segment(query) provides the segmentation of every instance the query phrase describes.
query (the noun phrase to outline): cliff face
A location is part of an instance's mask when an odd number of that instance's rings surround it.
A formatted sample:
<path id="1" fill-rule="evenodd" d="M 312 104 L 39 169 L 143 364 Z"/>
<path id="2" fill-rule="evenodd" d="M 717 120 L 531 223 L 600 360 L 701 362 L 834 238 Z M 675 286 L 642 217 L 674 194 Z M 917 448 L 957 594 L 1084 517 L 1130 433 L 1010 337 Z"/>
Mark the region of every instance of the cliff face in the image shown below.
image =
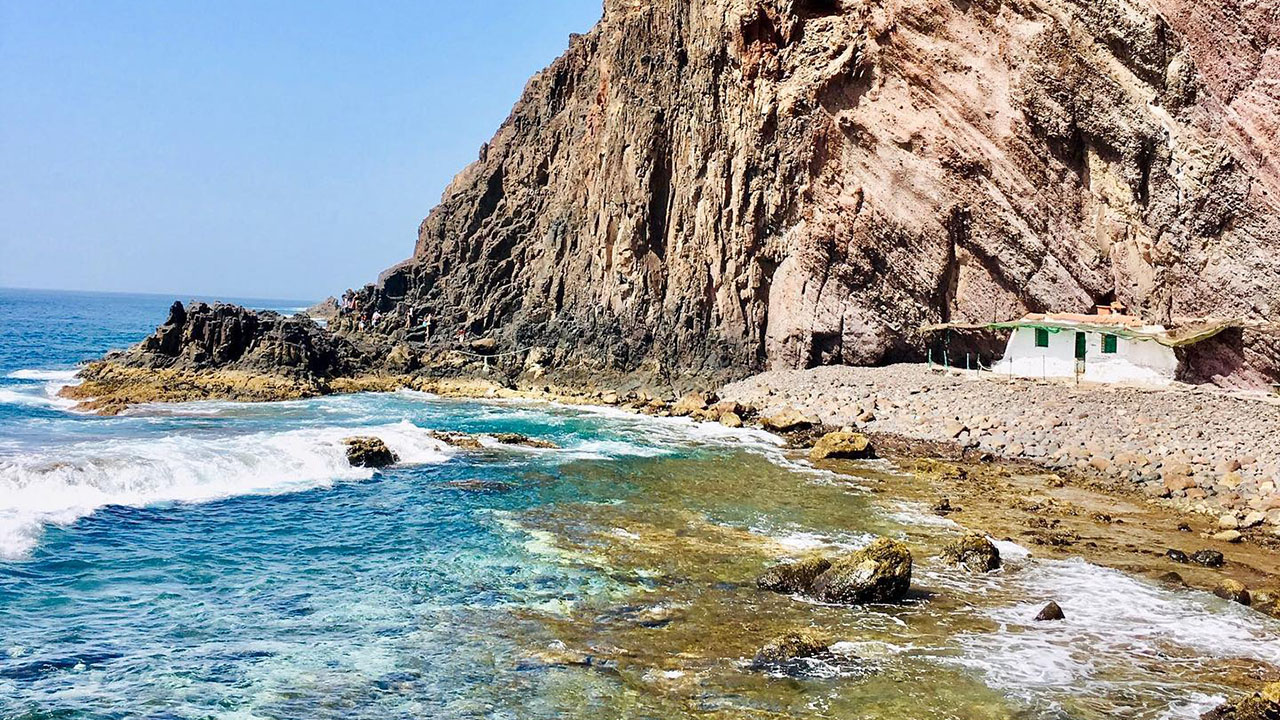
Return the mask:
<path id="1" fill-rule="evenodd" d="M 384 274 L 375 300 L 386 313 L 431 313 L 439 330 L 494 334 L 508 347 L 546 346 L 555 362 L 623 370 L 647 367 L 705 374 L 835 363 L 866 364 L 920 356 L 925 346 L 917 328 L 926 323 L 1004 319 L 1030 311 L 1081 311 L 1114 298 L 1158 322 L 1188 315 L 1274 319 L 1280 303 L 1280 3 L 1262 0 L 607 0 L 601 22 L 530 83 L 511 115 L 422 224 L 414 257 Z M 1273 347 L 1249 341 L 1240 352 L 1253 362 L 1274 362 Z"/>

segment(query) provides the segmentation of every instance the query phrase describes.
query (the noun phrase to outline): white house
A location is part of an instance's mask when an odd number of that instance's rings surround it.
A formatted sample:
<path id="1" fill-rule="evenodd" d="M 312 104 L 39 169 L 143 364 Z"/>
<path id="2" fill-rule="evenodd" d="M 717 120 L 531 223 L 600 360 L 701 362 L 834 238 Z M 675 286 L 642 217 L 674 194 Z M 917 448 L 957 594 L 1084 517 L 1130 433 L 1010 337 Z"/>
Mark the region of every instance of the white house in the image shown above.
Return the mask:
<path id="1" fill-rule="evenodd" d="M 1003 358 L 992 367 L 994 372 L 1026 377 L 1078 378 L 1085 381 L 1150 385 L 1167 385 L 1175 380 L 1179 364 L 1165 327 L 1146 324 L 1141 319 L 1117 312 L 1118 308 L 1101 306 L 1097 315 L 1069 314 L 1030 314 L 1020 320 L 991 326 L 1012 330 Z"/>

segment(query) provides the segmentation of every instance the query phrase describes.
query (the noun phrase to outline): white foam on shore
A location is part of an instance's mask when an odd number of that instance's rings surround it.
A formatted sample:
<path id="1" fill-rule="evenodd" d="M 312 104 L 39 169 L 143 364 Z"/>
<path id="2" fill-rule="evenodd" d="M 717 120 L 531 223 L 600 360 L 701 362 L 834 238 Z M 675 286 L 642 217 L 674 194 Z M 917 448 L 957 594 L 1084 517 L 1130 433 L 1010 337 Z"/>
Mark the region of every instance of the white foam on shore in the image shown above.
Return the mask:
<path id="1" fill-rule="evenodd" d="M 0 557 L 20 559 L 36 545 L 46 524 L 69 524 L 104 507 L 115 505 L 137 507 L 166 502 L 205 502 L 238 495 L 286 493 L 331 486 L 335 481 L 368 479 L 373 471 L 349 466 L 341 439 L 354 435 L 373 435 L 382 439 L 407 464 L 443 463 L 451 452 L 425 430 L 407 422 L 378 426 L 330 427 L 244 435 L 211 437 L 177 434 L 154 438 L 134 438 L 86 442 L 0 458 Z"/>
<path id="2" fill-rule="evenodd" d="M 77 382 L 76 370 L 32 369 L 22 369 L 8 373 L 5 377 L 9 379 L 29 381 L 42 381 L 44 385 L 32 385 L 24 384 L 0 388 L 0 404 L 6 404 L 33 407 L 42 407 L 63 410 L 69 410 L 76 405 L 76 401 L 60 397 L 58 393 L 62 388 Z"/>
<path id="3" fill-rule="evenodd" d="M 10 379 L 46 381 L 53 381 L 67 383 L 72 382 L 75 378 L 77 370 L 57 369 L 21 369 L 7 374 L 6 377 Z"/>

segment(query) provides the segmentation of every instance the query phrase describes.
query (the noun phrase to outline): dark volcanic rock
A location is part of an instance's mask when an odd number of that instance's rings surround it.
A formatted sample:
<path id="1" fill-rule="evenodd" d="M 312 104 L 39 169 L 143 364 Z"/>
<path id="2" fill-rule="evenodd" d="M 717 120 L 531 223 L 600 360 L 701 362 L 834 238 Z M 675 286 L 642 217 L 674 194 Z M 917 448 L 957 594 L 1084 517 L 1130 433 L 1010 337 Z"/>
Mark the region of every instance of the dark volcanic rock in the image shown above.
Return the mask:
<path id="1" fill-rule="evenodd" d="M 1224 563 L 1224 557 L 1222 553 L 1214 550 L 1205 549 L 1194 552 L 1190 557 L 1191 562 L 1208 567 L 1221 567 Z"/>
<path id="2" fill-rule="evenodd" d="M 1051 601 L 1041 609 L 1034 619 L 1037 621 L 1055 621 L 1065 619 L 1065 616 L 1060 606 L 1055 601 Z"/>
<path id="3" fill-rule="evenodd" d="M 128 367 L 187 370 L 239 370 L 248 372 L 298 374 L 321 378 L 337 377 L 353 373 L 364 364 L 360 354 L 349 340 L 330 333 L 305 316 L 284 317 L 274 312 L 259 312 L 228 304 L 196 302 L 187 307 L 176 301 L 171 307 L 168 319 L 151 336 L 112 360 Z"/>
<path id="4" fill-rule="evenodd" d="M 353 467 L 382 468 L 398 462 L 399 458 L 381 439 L 372 437 L 350 437 L 342 441 L 346 447 L 347 459 Z"/>

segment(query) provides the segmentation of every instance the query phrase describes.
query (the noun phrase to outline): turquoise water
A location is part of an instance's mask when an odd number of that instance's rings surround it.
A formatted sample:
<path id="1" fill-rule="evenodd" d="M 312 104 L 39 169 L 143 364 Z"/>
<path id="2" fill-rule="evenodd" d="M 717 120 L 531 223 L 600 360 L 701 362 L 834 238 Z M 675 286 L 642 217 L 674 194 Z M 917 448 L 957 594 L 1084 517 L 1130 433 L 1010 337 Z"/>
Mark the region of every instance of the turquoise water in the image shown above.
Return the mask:
<path id="1" fill-rule="evenodd" d="M 407 392 L 256 405 L 214 402 L 142 408 L 112 419 L 76 413 L 55 396 L 75 362 L 140 339 L 163 317 L 170 298 L 0 291 L 0 718 L 556 718 L 565 717 L 1192 718 L 1232 688 L 1235 676 L 1280 663 L 1280 628 L 1270 620 L 1202 593 L 1174 592 L 1084 562 L 1037 560 L 1007 544 L 1007 569 L 979 580 L 942 567 L 930 558 L 937 545 L 961 529 L 790 459 L 763 433 L 542 404 L 463 402 Z M 817 606 L 754 590 L 750 578 L 768 563 L 815 548 L 856 547 L 873 533 L 900 536 L 918 553 L 917 594 L 902 607 L 858 609 Z M 743 658 L 778 632 L 811 625 L 833 634 L 848 657 L 798 677 L 773 677 L 748 669 Z M 483 433 L 513 431 L 556 442 L 560 450 L 533 450 L 487 441 L 484 452 L 461 452 L 430 437 L 431 430 Z M 355 433 L 381 436 L 402 458 L 402 464 L 378 473 L 347 466 L 340 440 Z M 1074 622 L 1051 628 L 1027 620 L 1045 599 L 1057 598 Z M 893 468 L 875 463 L 854 468 L 879 477 Z M 250 301 L 254 305 L 288 310 L 305 303 Z"/>

